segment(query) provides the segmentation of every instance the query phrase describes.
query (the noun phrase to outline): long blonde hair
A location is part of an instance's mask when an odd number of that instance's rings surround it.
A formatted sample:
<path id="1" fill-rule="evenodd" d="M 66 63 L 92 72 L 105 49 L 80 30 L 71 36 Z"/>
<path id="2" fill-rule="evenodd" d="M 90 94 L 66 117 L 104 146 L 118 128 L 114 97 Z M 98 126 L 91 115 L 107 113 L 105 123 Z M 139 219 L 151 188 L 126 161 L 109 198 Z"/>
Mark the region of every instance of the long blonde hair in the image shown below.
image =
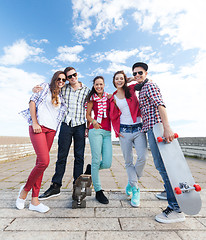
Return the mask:
<path id="1" fill-rule="evenodd" d="M 54 106 L 58 106 L 60 104 L 58 94 L 59 96 L 59 89 L 60 88 L 56 87 L 56 82 L 60 74 L 64 74 L 66 79 L 66 76 L 64 72 L 62 71 L 58 71 L 56 72 L 55 72 L 51 80 L 50 85 L 50 89 L 52 96 L 52 103 Z"/>

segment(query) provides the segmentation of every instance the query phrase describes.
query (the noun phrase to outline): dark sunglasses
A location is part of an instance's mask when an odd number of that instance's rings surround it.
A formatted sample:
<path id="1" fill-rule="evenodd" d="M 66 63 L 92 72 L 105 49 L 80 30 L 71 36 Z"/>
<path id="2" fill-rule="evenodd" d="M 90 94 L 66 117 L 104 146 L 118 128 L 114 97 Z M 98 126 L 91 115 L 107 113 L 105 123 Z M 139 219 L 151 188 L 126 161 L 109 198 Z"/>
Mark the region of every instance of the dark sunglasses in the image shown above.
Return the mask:
<path id="1" fill-rule="evenodd" d="M 140 72 L 133 72 L 133 76 L 134 76 L 138 75 L 136 74 L 143 75 L 143 71 L 138 71 Z"/>
<path id="2" fill-rule="evenodd" d="M 77 73 L 73 73 L 75 74 L 69 75 L 66 77 L 69 79 L 73 78 L 71 77 L 76 77 L 77 75 Z"/>
<path id="3" fill-rule="evenodd" d="M 64 78 L 58 78 L 57 81 L 63 80 L 61 81 L 66 82 L 66 79 Z"/>

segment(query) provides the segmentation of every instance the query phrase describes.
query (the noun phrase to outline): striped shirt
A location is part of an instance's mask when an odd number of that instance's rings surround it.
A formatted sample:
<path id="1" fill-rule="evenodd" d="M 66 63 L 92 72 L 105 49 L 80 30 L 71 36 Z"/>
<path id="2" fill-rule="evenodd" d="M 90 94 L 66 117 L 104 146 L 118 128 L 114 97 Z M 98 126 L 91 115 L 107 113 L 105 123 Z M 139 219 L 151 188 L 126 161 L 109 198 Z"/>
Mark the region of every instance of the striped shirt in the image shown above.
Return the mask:
<path id="1" fill-rule="evenodd" d="M 161 122 L 160 113 L 159 115 L 158 106 L 160 105 L 165 106 L 165 105 L 162 98 L 159 87 L 154 83 L 152 82 L 147 82 L 142 88 L 140 92 L 139 93 L 139 104 L 141 112 L 143 123 L 142 131 L 145 132 L 146 132 L 150 129 L 157 123 Z"/>
<path id="2" fill-rule="evenodd" d="M 48 83 L 43 83 L 39 85 L 43 88 L 43 90 L 37 93 L 34 93 L 31 97 L 29 102 L 32 101 L 35 103 L 36 107 L 37 117 L 37 122 L 38 120 L 38 108 L 41 107 L 41 106 L 46 99 L 46 97 L 48 94 L 50 90 L 49 85 Z M 61 100 L 61 104 L 59 110 L 59 112 L 57 118 L 57 130 L 64 116 L 66 110 L 66 106 L 61 94 L 59 94 L 60 100 Z M 30 114 L 30 110 L 28 107 L 28 109 L 21 111 L 19 114 L 23 116 L 27 120 L 30 125 L 32 125 L 32 119 Z"/>
<path id="3" fill-rule="evenodd" d="M 82 83 L 81 82 L 81 86 L 79 89 L 75 90 L 72 88 L 70 84 L 66 84 L 62 89 L 61 91 L 66 104 L 67 108 L 65 116 L 63 120 L 67 125 L 71 124 L 71 127 L 73 127 L 81 125 L 85 123 L 86 122 L 85 113 L 85 106 L 86 98 L 90 90 L 89 88 Z"/>

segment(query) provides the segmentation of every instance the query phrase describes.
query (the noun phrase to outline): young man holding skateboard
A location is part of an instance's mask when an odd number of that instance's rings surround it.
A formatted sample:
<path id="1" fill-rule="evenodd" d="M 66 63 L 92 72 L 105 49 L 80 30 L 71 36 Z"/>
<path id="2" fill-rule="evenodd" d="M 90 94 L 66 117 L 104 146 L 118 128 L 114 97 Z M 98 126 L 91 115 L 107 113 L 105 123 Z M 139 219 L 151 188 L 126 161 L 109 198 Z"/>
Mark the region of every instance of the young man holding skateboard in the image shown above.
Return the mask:
<path id="1" fill-rule="evenodd" d="M 162 177 L 167 194 L 168 206 L 163 212 L 155 217 L 156 221 L 163 223 L 169 223 L 180 222 L 185 221 L 185 216 L 181 211 L 177 202 L 170 183 L 164 164 L 159 151 L 153 131 L 153 126 L 157 123 L 162 122 L 164 130 L 164 136 L 163 136 L 168 143 L 174 140 L 174 134 L 170 127 L 167 116 L 165 104 L 164 104 L 160 90 L 158 86 L 147 78 L 148 65 L 142 62 L 138 62 L 133 65 L 132 69 L 134 78 L 133 80 L 137 81 L 138 83 L 135 87 L 136 90 L 139 91 L 139 104 L 142 116 L 143 124 L 142 131 L 147 132 L 148 139 L 154 161 L 155 166 L 158 171 Z"/>

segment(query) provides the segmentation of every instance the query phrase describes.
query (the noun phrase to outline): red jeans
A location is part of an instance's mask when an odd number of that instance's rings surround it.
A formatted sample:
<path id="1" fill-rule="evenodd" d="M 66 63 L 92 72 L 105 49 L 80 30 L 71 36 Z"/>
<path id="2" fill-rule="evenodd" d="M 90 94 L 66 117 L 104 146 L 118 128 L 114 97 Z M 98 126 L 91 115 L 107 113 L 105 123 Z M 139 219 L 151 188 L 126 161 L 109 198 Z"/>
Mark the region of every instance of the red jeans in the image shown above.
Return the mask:
<path id="1" fill-rule="evenodd" d="M 49 129 L 41 125 L 42 131 L 41 133 L 34 133 L 33 130 L 32 126 L 30 126 L 29 129 L 30 138 L 37 156 L 36 163 L 36 165 L 31 172 L 24 188 L 25 191 L 30 191 L 32 188 L 32 197 L 38 197 L 40 189 L 44 171 L 48 167 L 50 159 L 49 154 L 54 138 L 56 131 L 51 129 Z"/>

